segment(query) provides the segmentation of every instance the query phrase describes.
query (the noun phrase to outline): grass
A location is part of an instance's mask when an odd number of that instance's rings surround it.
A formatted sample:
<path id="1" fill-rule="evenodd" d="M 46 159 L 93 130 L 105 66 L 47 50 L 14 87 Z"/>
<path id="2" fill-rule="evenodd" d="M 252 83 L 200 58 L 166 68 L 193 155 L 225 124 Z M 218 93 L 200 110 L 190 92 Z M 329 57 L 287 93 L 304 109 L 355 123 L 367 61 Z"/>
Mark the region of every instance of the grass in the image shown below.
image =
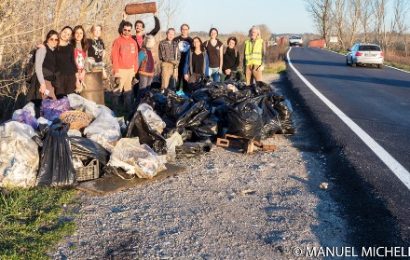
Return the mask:
<path id="1" fill-rule="evenodd" d="M 58 189 L 52 188 L 34 188 L 36 189 L 0 190 L 0 259 L 49 259 L 46 253 L 64 237 L 73 233 L 75 229 L 75 225 L 72 216 L 66 210 L 67 205 L 73 202 L 75 192 L 71 190 Z"/>
<path id="2" fill-rule="evenodd" d="M 387 61 L 385 59 L 385 65 L 387 65 L 400 69 L 410 72 L 410 65 L 398 63 L 397 62 L 393 62 Z"/>
<path id="3" fill-rule="evenodd" d="M 268 64 L 265 65 L 265 68 L 263 72 L 266 74 L 279 74 L 285 71 L 286 71 L 286 63 L 283 61 L 276 61 L 276 62 Z"/>

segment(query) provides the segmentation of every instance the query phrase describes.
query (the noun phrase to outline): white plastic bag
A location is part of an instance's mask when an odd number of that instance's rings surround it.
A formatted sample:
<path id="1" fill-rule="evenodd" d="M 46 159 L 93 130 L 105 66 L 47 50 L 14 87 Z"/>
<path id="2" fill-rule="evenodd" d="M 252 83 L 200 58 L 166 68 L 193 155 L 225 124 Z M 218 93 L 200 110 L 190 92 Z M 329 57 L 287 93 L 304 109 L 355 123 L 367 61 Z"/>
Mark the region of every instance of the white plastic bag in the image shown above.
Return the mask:
<path id="1" fill-rule="evenodd" d="M 82 137 L 82 135 L 80 131 L 76 129 L 70 129 L 67 133 L 68 136 L 71 137 Z"/>
<path id="2" fill-rule="evenodd" d="M 179 146 L 183 145 L 183 141 L 182 137 L 178 132 L 174 132 L 167 140 L 166 138 L 167 150 L 167 160 L 170 161 L 175 161 L 176 157 L 176 153 L 175 149 L 178 145 Z"/>
<path id="3" fill-rule="evenodd" d="M 43 117 L 39 117 L 37 120 L 39 125 L 49 125 L 49 127 L 52 123 L 52 121 L 50 121 Z"/>
<path id="4" fill-rule="evenodd" d="M 39 123 L 38 122 L 35 116 L 35 107 L 34 103 L 30 102 L 29 103 L 25 105 L 22 109 L 18 109 L 13 112 L 12 119 L 13 121 L 17 121 L 29 125 L 35 129 L 37 129 Z"/>
<path id="5" fill-rule="evenodd" d="M 77 94 L 74 93 L 67 95 L 69 101 L 70 107 L 76 110 L 82 110 L 87 113 L 90 114 L 95 118 L 97 117 L 99 112 L 100 112 L 99 107 L 95 102 L 84 98 Z"/>
<path id="6" fill-rule="evenodd" d="M 90 125 L 84 129 L 84 133 L 86 137 L 100 144 L 107 150 L 111 152 L 114 147 L 116 141 L 121 138 L 121 133 L 119 124 L 116 118 L 106 109 L 100 108 L 98 111 L 98 115 L 94 121 Z"/>
<path id="7" fill-rule="evenodd" d="M 36 182 L 36 177 L 39 164 L 39 160 L 38 145 L 32 139 L 36 134 L 31 126 L 16 121 L 12 121 L 0 126 L 0 187 L 19 187 L 26 188 L 35 186 Z"/>
<path id="8" fill-rule="evenodd" d="M 160 171 L 166 170 L 165 164 L 166 160 L 165 156 L 160 156 L 153 151 L 150 147 L 144 144 L 141 145 L 138 138 L 123 138 L 118 141 L 111 155 L 110 160 L 107 165 L 115 167 L 121 168 L 131 175 L 136 174 L 140 178 L 146 178 L 150 179 L 157 175 Z"/>
<path id="9" fill-rule="evenodd" d="M 156 113 L 151 106 L 145 103 L 143 103 L 138 106 L 137 111 L 141 111 L 141 113 L 145 121 L 152 128 L 150 129 L 157 131 L 161 135 L 163 131 L 166 126 L 166 124 Z"/>

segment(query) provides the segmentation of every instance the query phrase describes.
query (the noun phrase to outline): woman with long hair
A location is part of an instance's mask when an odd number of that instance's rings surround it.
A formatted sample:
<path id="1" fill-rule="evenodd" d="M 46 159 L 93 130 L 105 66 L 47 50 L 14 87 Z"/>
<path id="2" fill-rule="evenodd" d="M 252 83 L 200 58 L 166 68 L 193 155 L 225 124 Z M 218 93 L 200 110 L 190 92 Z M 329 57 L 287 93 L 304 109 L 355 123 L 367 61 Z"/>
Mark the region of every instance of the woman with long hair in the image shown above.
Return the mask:
<path id="1" fill-rule="evenodd" d="M 73 29 L 69 26 L 65 26 L 60 32 L 59 39 L 60 37 L 59 44 L 56 50 L 56 61 L 57 65 L 56 82 L 56 94 L 58 98 L 62 97 L 75 92 L 76 84 L 76 77 L 77 69 L 76 64 L 74 58 L 74 48 L 71 42 L 72 38 Z"/>
<path id="2" fill-rule="evenodd" d="M 41 100 L 47 98 L 56 99 L 54 92 L 54 88 L 56 79 L 56 55 L 55 50 L 58 44 L 59 40 L 59 35 L 57 31 L 52 30 L 47 33 L 46 39 L 43 44 L 36 50 L 35 57 L 35 79 L 30 82 L 32 82 L 27 97 L 28 101 L 32 101 L 35 105 L 36 109 L 36 116 L 39 115 L 39 109 L 41 105 Z"/>
<path id="3" fill-rule="evenodd" d="M 219 82 L 220 80 L 220 75 L 222 74 L 223 60 L 223 43 L 217 38 L 218 36 L 218 30 L 215 28 L 211 28 L 209 32 L 209 35 L 210 39 L 204 42 L 204 46 L 207 52 L 209 59 L 209 75 L 214 82 Z"/>
<path id="4" fill-rule="evenodd" d="M 204 49 L 201 39 L 198 37 L 193 37 L 193 45 L 188 55 L 185 63 L 183 72 L 185 80 L 190 83 L 194 83 L 203 78 L 209 76 L 209 62 L 207 53 Z"/>
<path id="5" fill-rule="evenodd" d="M 249 39 L 245 40 L 244 51 L 244 68 L 246 76 L 246 82 L 249 86 L 254 81 L 262 81 L 262 72 L 264 68 L 265 50 L 265 43 L 261 37 L 261 33 L 259 27 L 253 25 L 249 31 Z"/>
<path id="6" fill-rule="evenodd" d="M 73 35 L 74 35 L 71 41 L 72 44 L 74 48 L 74 56 L 75 62 L 77 69 L 76 78 L 77 76 L 76 89 L 77 92 L 81 92 L 84 85 L 85 69 L 85 62 L 87 55 L 88 44 L 86 38 L 85 30 L 84 29 L 81 25 L 78 25 L 74 27 L 73 31 Z"/>
<path id="7" fill-rule="evenodd" d="M 105 45 L 101 37 L 102 31 L 102 26 L 100 25 L 92 25 L 91 30 L 90 28 L 91 36 L 87 39 L 88 45 L 87 55 L 89 58 L 92 57 L 96 63 L 103 62 L 103 59 L 105 55 Z"/>

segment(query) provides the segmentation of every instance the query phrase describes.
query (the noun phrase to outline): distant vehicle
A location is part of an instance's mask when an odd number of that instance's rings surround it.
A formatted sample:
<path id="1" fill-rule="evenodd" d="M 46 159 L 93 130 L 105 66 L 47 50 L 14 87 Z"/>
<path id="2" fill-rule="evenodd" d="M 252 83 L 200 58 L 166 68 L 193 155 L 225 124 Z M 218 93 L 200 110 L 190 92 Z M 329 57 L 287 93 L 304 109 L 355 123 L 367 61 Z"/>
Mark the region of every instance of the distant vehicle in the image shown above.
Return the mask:
<path id="1" fill-rule="evenodd" d="M 348 49 L 349 53 L 346 56 L 346 64 L 355 67 L 359 64 L 360 65 L 375 65 L 379 68 L 383 68 L 384 58 L 384 54 L 382 50 L 379 45 L 375 44 L 361 43 L 355 43 L 351 49 Z"/>
<path id="2" fill-rule="evenodd" d="M 298 46 L 302 47 L 303 45 L 303 40 L 301 36 L 295 35 L 293 35 L 289 37 L 289 45 L 292 46 Z"/>

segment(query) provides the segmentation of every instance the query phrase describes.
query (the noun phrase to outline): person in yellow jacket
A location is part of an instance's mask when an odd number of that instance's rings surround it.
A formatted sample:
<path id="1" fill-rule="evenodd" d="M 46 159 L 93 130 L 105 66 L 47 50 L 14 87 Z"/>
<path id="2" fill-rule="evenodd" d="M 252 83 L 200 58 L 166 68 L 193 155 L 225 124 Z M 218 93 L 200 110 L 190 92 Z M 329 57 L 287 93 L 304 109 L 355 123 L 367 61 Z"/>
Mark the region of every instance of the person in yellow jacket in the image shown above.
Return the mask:
<path id="1" fill-rule="evenodd" d="M 244 64 L 246 80 L 247 85 L 249 85 L 253 82 L 253 78 L 256 81 L 262 81 L 262 72 L 264 68 L 265 44 L 261 36 L 260 30 L 257 26 L 253 26 L 249 31 L 249 39 L 245 41 L 244 56 Z"/>

